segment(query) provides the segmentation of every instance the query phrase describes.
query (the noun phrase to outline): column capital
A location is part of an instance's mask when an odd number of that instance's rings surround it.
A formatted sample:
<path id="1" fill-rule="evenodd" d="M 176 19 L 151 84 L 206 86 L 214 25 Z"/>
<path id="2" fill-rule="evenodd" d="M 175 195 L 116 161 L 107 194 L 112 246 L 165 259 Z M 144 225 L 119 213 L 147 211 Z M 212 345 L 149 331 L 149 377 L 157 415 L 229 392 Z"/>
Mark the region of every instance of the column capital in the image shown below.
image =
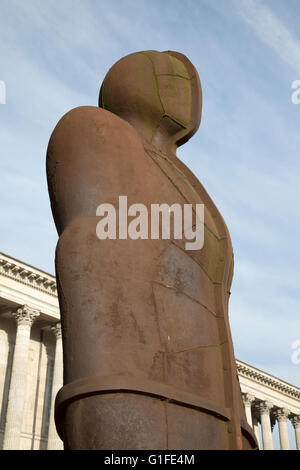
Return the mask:
<path id="1" fill-rule="evenodd" d="M 291 420 L 291 421 L 295 429 L 300 429 L 300 415 L 295 415 L 289 419 Z"/>
<path id="2" fill-rule="evenodd" d="M 279 422 L 285 422 L 290 414 L 290 412 L 289 410 L 284 408 L 279 408 L 281 409 L 277 409 L 273 412 L 275 417 L 278 421 Z"/>
<path id="3" fill-rule="evenodd" d="M 25 305 L 17 309 L 17 311 L 13 312 L 12 315 L 15 320 L 16 320 L 18 325 L 27 325 L 31 327 L 36 318 L 40 315 L 40 311 L 38 311 L 38 310 L 28 306 L 29 305 Z"/>
<path id="4" fill-rule="evenodd" d="M 274 406 L 271 402 L 265 401 L 263 401 L 258 404 L 259 409 L 262 414 L 268 414 L 269 416 L 270 411 L 273 407 Z"/>
<path id="5" fill-rule="evenodd" d="M 56 339 L 62 338 L 61 337 L 62 335 L 61 322 L 59 322 L 51 326 L 51 330 L 56 337 Z"/>
<path id="6" fill-rule="evenodd" d="M 247 393 L 242 393 L 242 395 L 243 401 L 245 405 L 250 405 L 251 407 L 251 403 L 255 400 L 255 396 L 251 394 Z"/>

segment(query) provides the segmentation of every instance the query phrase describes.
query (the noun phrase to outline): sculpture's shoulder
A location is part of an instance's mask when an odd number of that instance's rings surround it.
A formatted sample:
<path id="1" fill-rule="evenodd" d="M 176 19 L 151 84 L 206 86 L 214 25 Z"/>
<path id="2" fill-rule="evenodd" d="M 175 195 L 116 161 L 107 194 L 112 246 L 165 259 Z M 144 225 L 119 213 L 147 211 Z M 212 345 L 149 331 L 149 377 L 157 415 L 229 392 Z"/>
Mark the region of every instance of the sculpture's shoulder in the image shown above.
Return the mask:
<path id="1" fill-rule="evenodd" d="M 62 145 L 64 150 L 71 147 L 83 149 L 88 142 L 98 149 L 102 147 L 105 148 L 109 143 L 109 147 L 118 145 L 122 145 L 122 142 L 128 144 L 128 140 L 140 143 L 141 139 L 133 127 L 124 120 L 112 113 L 99 107 L 91 106 L 82 106 L 73 109 L 64 115 L 57 124 L 50 138 L 48 149 L 48 156 L 53 151 L 59 151 Z"/>
<path id="2" fill-rule="evenodd" d="M 62 117 L 52 133 L 47 150 L 47 179 L 52 208 L 58 231 L 60 234 L 70 221 L 78 217 L 94 217 L 97 206 L 103 202 L 112 202 L 121 194 L 130 195 L 132 190 L 133 182 L 141 181 L 142 171 L 135 168 L 142 159 L 136 157 L 144 154 L 142 141 L 136 130 L 128 123 L 112 113 L 97 107 L 83 106 L 72 110 Z"/>
<path id="3" fill-rule="evenodd" d="M 74 125 L 79 124 L 83 129 L 87 129 L 91 130 L 95 125 L 98 129 L 99 124 L 108 126 L 123 125 L 129 124 L 128 123 L 116 115 L 102 108 L 95 106 L 81 106 L 73 109 L 66 113 L 59 121 L 54 131 L 55 132 L 61 127 L 72 130 Z"/>

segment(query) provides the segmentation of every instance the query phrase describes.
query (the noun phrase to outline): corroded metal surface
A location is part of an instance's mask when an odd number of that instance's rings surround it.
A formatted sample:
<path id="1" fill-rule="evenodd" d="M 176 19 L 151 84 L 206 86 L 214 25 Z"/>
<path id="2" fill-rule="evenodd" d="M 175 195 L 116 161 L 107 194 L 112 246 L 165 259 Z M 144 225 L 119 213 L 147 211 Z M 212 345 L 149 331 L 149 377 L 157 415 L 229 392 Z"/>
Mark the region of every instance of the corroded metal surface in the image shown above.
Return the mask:
<path id="1" fill-rule="evenodd" d="M 202 185 L 193 174 L 176 156 L 177 147 L 185 143 L 198 129 L 201 116 L 202 97 L 200 81 L 196 69 L 185 56 L 176 52 L 145 51 L 127 56 L 113 66 L 105 78 L 100 91 L 99 107 L 80 107 L 67 113 L 57 125 L 50 139 L 47 158 L 48 183 L 53 213 L 59 236 L 56 254 L 56 269 L 63 330 L 64 362 L 64 385 L 56 399 L 56 425 L 67 449 L 228 449 L 257 448 L 254 434 L 246 422 L 237 375 L 228 317 L 228 301 L 233 269 L 231 240 L 223 219 Z M 151 204 L 205 204 L 204 247 L 200 250 L 186 251 L 182 240 L 109 239 L 100 241 L 96 235 L 96 208 L 103 202 L 118 206 L 119 195 L 128 195 L 128 205 L 140 203 L 149 208 Z"/>

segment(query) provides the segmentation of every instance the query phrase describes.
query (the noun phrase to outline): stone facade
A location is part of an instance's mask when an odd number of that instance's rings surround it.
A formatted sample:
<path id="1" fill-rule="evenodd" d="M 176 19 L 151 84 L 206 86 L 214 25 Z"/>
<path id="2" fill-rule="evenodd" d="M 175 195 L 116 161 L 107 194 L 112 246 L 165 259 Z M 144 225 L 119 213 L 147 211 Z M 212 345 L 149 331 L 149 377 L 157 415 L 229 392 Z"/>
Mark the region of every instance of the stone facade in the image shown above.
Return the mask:
<path id="1" fill-rule="evenodd" d="M 259 441 L 259 422 L 261 431 L 262 445 L 263 449 L 270 450 L 274 449 L 273 434 L 273 430 L 277 421 L 278 425 L 280 446 L 281 450 L 290 450 L 290 445 L 287 425 L 288 419 L 294 427 L 297 449 L 300 449 L 300 426 L 299 422 L 300 418 L 300 389 L 289 384 L 265 372 L 259 370 L 251 366 L 240 361 L 237 361 L 237 367 L 248 423 L 254 428 L 256 435 Z"/>
<path id="2" fill-rule="evenodd" d="M 53 416 L 54 398 L 63 381 L 62 345 L 59 308 L 58 304 L 55 277 L 1 253 L 0 254 L 0 427 L 0 449 L 19 449 L 34 450 L 41 449 L 58 450 L 64 448 L 56 432 Z M 287 423 L 289 419 L 294 426 L 297 448 L 300 449 L 300 389 L 238 360 L 237 365 L 248 423 L 254 428 L 258 438 L 260 430 L 264 449 L 274 449 L 273 436 L 274 423 L 278 423 L 281 449 L 290 449 Z"/>
<path id="3" fill-rule="evenodd" d="M 60 318 L 55 277 L 5 255 L 0 253 L 0 405 L 0 448 L 7 449 L 46 449 L 50 435 L 51 425 L 52 389 L 58 390 L 62 383 L 62 377 L 59 372 L 62 367 L 62 354 L 58 346 L 56 356 L 60 355 L 55 364 L 57 339 L 51 328 L 59 322 Z M 55 448 L 62 448 L 61 442 L 56 433 L 56 444 L 51 438 L 51 445 Z M 59 380 L 59 385 L 55 384 L 55 380 Z"/>

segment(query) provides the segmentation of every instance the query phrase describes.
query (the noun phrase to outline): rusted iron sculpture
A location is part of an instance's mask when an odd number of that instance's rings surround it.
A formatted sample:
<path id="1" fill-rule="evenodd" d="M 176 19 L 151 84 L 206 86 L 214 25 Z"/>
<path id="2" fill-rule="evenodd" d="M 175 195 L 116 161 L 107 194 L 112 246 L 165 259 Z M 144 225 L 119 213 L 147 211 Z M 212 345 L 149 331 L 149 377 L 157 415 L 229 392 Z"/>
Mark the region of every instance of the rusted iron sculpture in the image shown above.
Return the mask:
<path id="1" fill-rule="evenodd" d="M 197 71 L 185 56 L 176 52 L 145 51 L 132 54 L 118 61 L 109 71 L 102 84 L 98 107 L 81 107 L 68 112 L 56 126 L 49 143 L 47 158 L 48 183 L 53 214 L 59 236 L 56 254 L 56 270 L 63 331 L 64 363 L 64 386 L 57 395 L 55 415 L 57 428 L 66 449 L 248 449 L 258 447 L 253 432 L 246 422 L 238 380 L 228 317 L 228 301 L 233 269 L 231 240 L 223 219 L 204 188 L 194 175 L 176 156 L 176 148 L 185 143 L 197 130 L 200 124 L 202 103 L 201 87 Z M 128 204 L 141 203 L 148 207 L 152 204 L 205 204 L 204 246 L 201 250 L 187 251 L 179 239 L 113 239 L 99 240 L 96 235 L 96 207 L 105 202 L 117 207 L 120 194 L 128 196 Z"/>

